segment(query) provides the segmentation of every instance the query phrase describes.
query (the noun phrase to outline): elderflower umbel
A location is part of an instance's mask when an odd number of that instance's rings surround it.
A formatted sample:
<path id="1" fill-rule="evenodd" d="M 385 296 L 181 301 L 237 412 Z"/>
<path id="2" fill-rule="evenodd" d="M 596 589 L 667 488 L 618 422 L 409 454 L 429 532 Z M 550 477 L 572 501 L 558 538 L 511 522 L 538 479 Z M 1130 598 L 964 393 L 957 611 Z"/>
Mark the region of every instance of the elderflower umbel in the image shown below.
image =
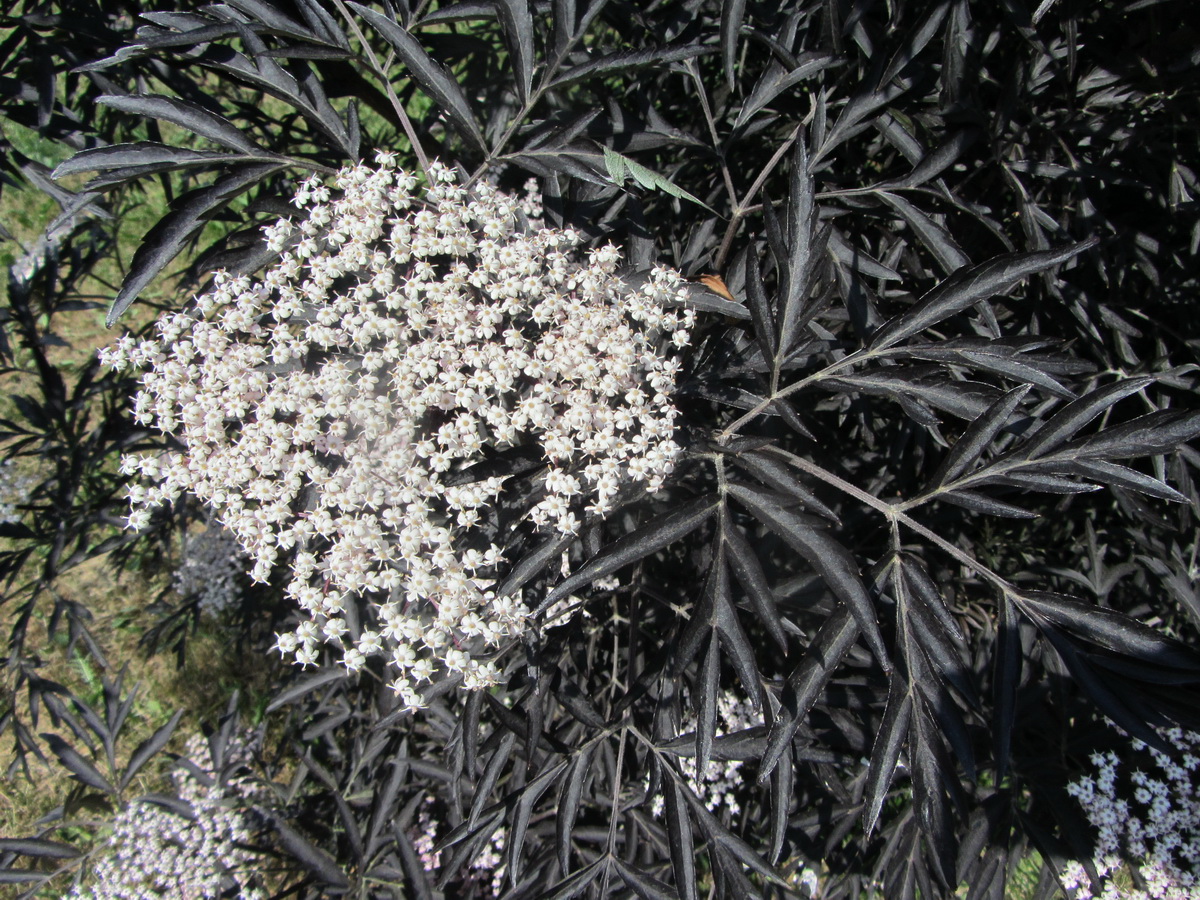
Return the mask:
<path id="1" fill-rule="evenodd" d="M 1196 900 L 1200 895 L 1200 795 L 1194 780 L 1200 765 L 1200 734 L 1175 727 L 1158 732 L 1176 752 L 1170 756 L 1133 739 L 1133 750 L 1153 761 L 1153 765 L 1121 773 L 1121 760 L 1114 752 L 1096 753 L 1090 757 L 1096 772 L 1069 785 L 1067 790 L 1080 804 L 1097 833 L 1092 862 L 1103 883 L 1093 886 L 1081 862 L 1070 862 L 1060 877 L 1072 900 L 1151 900 Z M 1113 877 L 1125 864 L 1135 868 L 1146 888 L 1124 887 Z"/>
<path id="2" fill-rule="evenodd" d="M 215 782 L 206 787 L 192 772 L 182 769 L 175 774 L 179 796 L 191 811 L 189 818 L 167 806 L 144 800 L 131 801 L 114 819 L 104 853 L 94 868 L 88 886 L 76 886 L 67 900 L 141 900 L 152 897 L 164 900 L 198 900 L 202 898 L 235 897 L 239 900 L 259 900 L 266 895 L 256 886 L 256 871 L 262 863 L 257 854 L 248 848 L 253 830 L 248 815 L 237 808 L 240 785 L 231 782 L 229 793 Z M 188 742 L 188 757 L 200 759 L 207 743 L 197 737 Z M 213 774 L 212 766 L 197 765 L 208 777 Z"/>
<path id="3" fill-rule="evenodd" d="M 452 883 L 458 890 L 466 890 L 470 884 L 474 891 L 472 895 L 484 900 L 501 897 L 506 874 L 505 853 L 508 831 L 506 827 L 500 826 L 491 836 L 487 844 L 479 850 L 468 866 Z M 439 831 L 444 830 L 444 825 L 435 814 L 433 800 L 427 797 L 419 809 L 416 823 L 410 831 L 410 839 L 424 870 L 429 873 L 437 873 L 441 865 L 441 852 L 436 849 Z"/>
<path id="4" fill-rule="evenodd" d="M 471 476 L 470 466 L 500 449 L 536 446 L 545 463 L 541 498 L 526 513 L 538 529 L 575 534 L 584 518 L 609 513 L 621 488 L 633 482 L 657 492 L 672 470 L 680 449 L 672 438 L 676 413 L 670 399 L 679 365 L 666 351 L 686 345 L 694 313 L 678 308 L 685 296 L 680 274 L 661 266 L 635 288 L 616 277 L 621 253 L 612 245 L 585 251 L 574 231 L 518 227 L 518 201 L 483 182 L 468 189 L 446 165 L 432 164 L 426 189 L 382 153 L 375 168 L 362 165 L 340 171 L 332 190 L 314 176 L 303 182 L 292 203 L 308 215 L 298 226 L 284 219 L 266 229 L 267 243 L 281 258 L 259 281 L 220 272 L 189 308 L 159 321 L 157 341 L 120 340 L 101 355 L 111 367 L 144 369 L 134 415 L 180 441 L 182 452 L 125 461 L 151 483 L 132 486 L 130 526 L 145 526 L 153 507 L 190 492 L 210 505 L 249 556 L 252 578 L 265 581 L 277 565 L 291 566 L 287 590 L 303 615 L 294 634 L 280 636 L 276 649 L 305 666 L 316 661 L 320 644 L 338 646 L 351 671 L 380 656 L 392 666 L 393 687 L 406 708 L 422 708 L 421 683 L 452 676 L 473 690 L 498 683 L 497 650 L 526 626 L 527 608 L 489 590 L 503 571 L 496 512 L 506 479 Z M 352 603 L 362 614 L 344 616 Z"/>
<path id="5" fill-rule="evenodd" d="M 174 589 L 185 598 L 197 597 L 200 612 L 210 616 L 217 616 L 225 609 L 236 605 L 241 597 L 241 589 L 238 584 L 238 576 L 242 572 L 245 559 L 234 537 L 215 523 L 211 523 L 204 532 L 189 533 L 184 536 L 181 562 L 174 575 Z"/>
<path id="6" fill-rule="evenodd" d="M 680 769 L 693 793 L 714 813 L 727 812 L 731 817 L 740 811 L 739 795 L 746 787 L 741 773 L 742 761 L 709 759 L 703 772 L 698 772 L 695 758 L 684 756 L 678 759 Z M 762 717 L 749 699 L 739 698 L 735 692 L 727 690 L 717 696 L 717 716 L 714 735 L 718 737 L 762 725 Z M 697 721 L 693 713 L 689 711 L 683 716 L 681 734 L 696 730 Z M 656 817 L 661 816 L 664 808 L 662 795 L 654 797 L 651 813 Z"/>
<path id="7" fill-rule="evenodd" d="M 12 458 L 0 461 L 0 523 L 9 524 L 19 522 L 21 518 L 20 506 L 28 502 L 30 493 L 36 482 L 32 476 L 17 474 Z"/>

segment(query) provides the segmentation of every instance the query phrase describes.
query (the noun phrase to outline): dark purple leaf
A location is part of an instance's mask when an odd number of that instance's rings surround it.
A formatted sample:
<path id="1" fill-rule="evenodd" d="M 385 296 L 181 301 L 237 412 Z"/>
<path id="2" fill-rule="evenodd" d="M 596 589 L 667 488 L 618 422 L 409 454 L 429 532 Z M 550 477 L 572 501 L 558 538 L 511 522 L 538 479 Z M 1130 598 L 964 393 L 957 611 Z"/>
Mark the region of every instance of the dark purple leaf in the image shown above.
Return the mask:
<path id="1" fill-rule="evenodd" d="M 864 827 L 868 835 L 873 831 L 892 780 L 909 730 L 912 708 L 912 697 L 902 678 L 897 677 L 892 679 L 887 703 L 881 724 L 875 740 L 870 759 L 863 801 L 863 815 Z"/>
<path id="2" fill-rule="evenodd" d="M 956 162 L 964 150 L 972 144 L 980 137 L 981 133 L 977 128 L 967 128 L 955 132 L 935 151 L 925 156 L 908 175 L 876 186 L 883 189 L 909 188 L 921 185 L 935 178 Z"/>
<path id="3" fill-rule="evenodd" d="M 777 333 L 773 312 L 766 296 L 762 277 L 756 252 L 748 252 L 746 256 L 745 270 L 747 304 L 763 358 L 769 360 L 774 359 L 777 348 Z"/>
<path id="4" fill-rule="evenodd" d="M 1200 675 L 1200 657 L 1186 645 L 1120 612 L 1062 595 L 1039 591 L 1029 591 L 1013 595 L 1019 608 L 1036 621 L 1048 620 L 1101 647 L 1159 665 Z"/>
<path id="5" fill-rule="evenodd" d="M 127 144 L 119 144 L 82 151 L 59 165 L 53 174 L 56 179 L 88 171 L 103 171 L 111 169 L 154 167 L 155 172 L 192 166 L 213 166 L 247 160 L 244 155 L 210 151 L 196 151 L 149 142 Z"/>
<path id="6" fill-rule="evenodd" d="M 727 0 L 722 4 L 720 26 L 720 39 L 722 58 L 722 63 L 727 85 L 730 91 L 734 90 L 735 82 L 734 66 L 737 53 L 737 37 L 746 11 L 746 0 Z"/>
<path id="7" fill-rule="evenodd" d="M 1149 715 L 1156 720 L 1155 724 L 1165 725 L 1160 716 L 1153 715 L 1151 709 L 1127 696 L 1118 687 L 1119 679 L 1110 682 L 1095 671 L 1073 645 L 1069 638 L 1053 626 L 1038 622 L 1040 632 L 1052 645 L 1072 676 L 1101 711 L 1117 725 L 1136 738 L 1165 754 L 1171 753 L 1170 745 L 1146 722 Z"/>
<path id="8" fill-rule="evenodd" d="M 497 10 L 516 76 L 515 83 L 519 101 L 524 104 L 528 101 L 532 80 L 534 57 L 534 34 L 533 21 L 529 0 L 495 0 Z"/>
<path id="9" fill-rule="evenodd" d="M 276 695 L 266 708 L 265 712 L 271 712 L 305 696 L 318 688 L 347 678 L 347 672 L 339 667 L 331 667 L 317 672 L 312 675 L 302 679 L 295 684 Z"/>
<path id="10" fill-rule="evenodd" d="M 177 710 L 169 721 L 158 729 L 148 738 L 140 744 L 130 757 L 129 762 L 121 778 L 119 785 L 120 790 L 125 790 L 139 770 L 154 756 L 163 749 L 170 738 L 183 715 L 184 710 Z"/>
<path id="11" fill-rule="evenodd" d="M 445 111 L 460 133 L 478 153 L 487 153 L 486 142 L 472 111 L 470 104 L 457 80 L 436 61 L 407 30 L 383 14 L 350 0 L 347 4 L 362 15 L 391 45 L 425 92 Z"/>
<path id="12" fill-rule="evenodd" d="M 1029 386 L 1021 386 L 1009 392 L 994 402 L 984 413 L 974 420 L 952 447 L 930 482 L 934 488 L 956 478 L 968 470 L 981 456 L 1003 427 L 1029 390 Z"/>
<path id="13" fill-rule="evenodd" d="M 574 826 L 582 800 L 584 784 L 590 772 L 593 747 L 589 745 L 581 749 L 569 765 L 560 790 L 556 816 L 556 848 L 561 872 L 570 872 L 571 839 Z"/>
<path id="14" fill-rule="evenodd" d="M 836 55 L 815 51 L 810 51 L 801 54 L 795 58 L 796 66 L 790 69 L 773 61 L 755 84 L 748 97 L 739 110 L 733 128 L 737 130 L 747 123 L 755 114 L 773 101 L 776 97 L 807 78 L 838 63 Z"/>
<path id="15" fill-rule="evenodd" d="M 1072 459 L 1109 459 L 1151 455 L 1169 452 L 1200 435 L 1200 411 L 1163 410 L 1147 414 L 1120 425 L 1109 427 L 1098 433 L 1068 445 Z"/>
<path id="16" fill-rule="evenodd" d="M 699 497 L 652 521 L 606 546 L 574 573 L 553 589 L 534 611 L 535 616 L 555 602 L 597 579 L 610 574 L 661 549 L 685 536 L 705 522 L 719 506 L 712 497 Z"/>
<path id="17" fill-rule="evenodd" d="M 947 230 L 906 199 L 898 195 L 879 190 L 878 196 L 892 208 L 913 230 L 947 276 L 969 265 L 970 261 Z"/>
<path id="18" fill-rule="evenodd" d="M 778 764 L 799 726 L 805 719 L 834 671 L 855 643 L 859 633 L 858 625 L 846 607 L 842 605 L 829 617 L 819 630 L 796 668 L 788 678 L 782 698 L 783 703 L 770 730 L 766 748 L 759 766 L 758 780 L 761 785 Z"/>
<path id="19" fill-rule="evenodd" d="M 1033 459 L 1049 452 L 1072 437 L 1096 417 L 1126 397 L 1144 389 L 1154 382 L 1150 377 L 1138 377 L 1123 380 L 1101 387 L 1065 405 L 1039 428 L 1015 453 L 1018 458 Z"/>
<path id="20" fill-rule="evenodd" d="M 1095 245 L 1094 239 L 1056 250 L 998 256 L 979 265 L 961 268 L 922 297 L 915 306 L 888 322 L 873 335 L 869 347 L 874 350 L 884 349 L 974 305 L 1009 290 L 1025 278 L 1058 265 Z"/>
<path id="21" fill-rule="evenodd" d="M 886 84 L 901 74 L 904 70 L 930 42 L 935 36 L 951 5 L 950 0 L 941 0 L 929 13 L 925 18 L 906 35 L 901 47 L 889 61 L 888 65 L 879 80 L 879 84 Z"/>
<path id="22" fill-rule="evenodd" d="M 691 44 L 677 46 L 666 46 L 642 50 L 617 51 L 591 60 L 580 65 L 565 69 L 548 87 L 562 88 L 585 80 L 604 77 L 615 74 L 626 74 L 639 68 L 681 61 L 714 52 L 714 48 Z"/>
<path id="23" fill-rule="evenodd" d="M 618 857 L 611 857 L 611 862 L 627 886 L 631 890 L 642 900 L 679 900 L 679 896 L 668 886 L 639 868 L 624 862 Z"/>
<path id="24" fill-rule="evenodd" d="M 1057 463 L 1055 467 L 1062 471 L 1088 478 L 1096 482 L 1096 486 L 1121 487 L 1161 499 L 1178 503 L 1187 503 L 1187 497 L 1159 480 L 1136 470 L 1114 463 L 1101 460 L 1082 461 L 1071 460 Z M 1071 451 L 1064 449 L 1062 455 L 1067 455 Z"/>
<path id="25" fill-rule="evenodd" d="M 111 794 L 116 794 L 115 790 L 93 765 L 70 746 L 67 742 L 57 735 L 44 733 L 42 737 L 49 745 L 51 750 L 63 765 L 77 780 L 86 785 Z"/>
<path id="26" fill-rule="evenodd" d="M 780 497 L 770 492 L 731 483 L 726 490 L 788 544 L 804 556 L 834 594 L 848 606 L 858 623 L 870 648 L 882 665 L 888 668 L 887 655 L 879 629 L 873 604 L 862 581 L 857 561 L 845 547 L 825 531 L 818 520 L 792 511 L 780 503 Z"/>
<path id="27" fill-rule="evenodd" d="M 496 593 L 498 597 L 510 595 L 526 584 L 530 579 L 544 572 L 549 562 L 559 556 L 577 538 L 570 534 L 555 534 L 545 540 L 523 557 L 513 566 L 508 575 L 497 589 Z"/>
<path id="28" fill-rule="evenodd" d="M 1017 707 L 1017 695 L 1021 674 L 1023 657 L 1016 610 L 1010 597 L 1006 592 L 998 599 L 999 612 L 997 624 L 997 647 L 993 662 L 992 681 L 995 715 L 992 730 L 997 778 L 1002 777 L 1007 772 Z"/>
<path id="29" fill-rule="evenodd" d="M 768 858 L 772 865 L 777 864 L 782 853 L 788 824 L 788 818 L 793 796 L 795 771 L 793 765 L 790 741 L 784 745 L 783 751 L 769 776 L 771 781 L 770 792 L 770 848 Z"/>
<path id="30" fill-rule="evenodd" d="M 245 132 L 224 118 L 188 101 L 172 97 L 153 95 L 128 95 L 124 96 L 108 95 L 98 99 L 98 104 L 131 114 L 157 118 L 177 124 L 190 132 L 209 139 L 230 149 L 253 155 L 265 152 L 245 136 Z"/>
<path id="31" fill-rule="evenodd" d="M 887 280 L 901 280 L 902 276 L 894 270 L 884 265 L 848 242 L 842 232 L 837 227 L 831 227 L 829 233 L 829 238 L 827 248 L 830 255 L 842 265 L 866 277 Z"/>
<path id="32" fill-rule="evenodd" d="M 12 868 L 0 869 L 0 884 L 18 884 L 37 881 L 41 882 L 49 880 L 53 873 L 46 873 L 35 870 Z"/>
<path id="33" fill-rule="evenodd" d="M 40 858 L 63 859 L 73 859 L 83 855 L 76 848 L 66 844 L 42 839 L 30 838 L 0 838 L 0 854 L 7 853 L 13 853 Z"/>
<path id="34" fill-rule="evenodd" d="M 257 164 L 240 167 L 234 172 L 217 179 L 212 185 L 194 190 L 177 198 L 168 214 L 153 227 L 135 253 L 125 280 L 105 320 L 110 328 L 144 289 L 206 224 L 208 215 L 282 167 L 278 164 Z"/>
<path id="35" fill-rule="evenodd" d="M 710 757 L 716 724 L 720 666 L 719 641 L 718 633 L 714 630 L 709 633 L 707 648 L 695 687 L 695 695 L 694 699 L 697 722 L 696 731 L 696 771 L 704 772 Z"/>
<path id="36" fill-rule="evenodd" d="M 523 868 L 528 856 L 524 849 L 525 840 L 534 805 L 554 780 L 561 776 L 566 767 L 564 763 L 547 767 L 523 788 L 512 817 L 506 841 L 506 854 L 508 865 L 507 876 L 511 884 L 518 885 Z"/>
<path id="37" fill-rule="evenodd" d="M 948 492 L 940 493 L 936 496 L 942 501 L 973 511 L 989 515 L 1012 518 L 1036 518 L 1038 514 L 1018 506 L 973 491 L 959 490 L 955 490 Z"/>
<path id="38" fill-rule="evenodd" d="M 811 286 L 813 262 L 824 254 L 821 242 L 815 239 L 817 222 L 814 181 L 810 169 L 805 135 L 801 132 L 794 143 L 789 180 L 789 193 L 786 222 L 787 239 L 790 250 L 787 269 L 787 280 L 781 295 L 780 332 L 778 347 L 785 356 L 791 353 L 800 339 L 803 326 L 808 319 L 804 312 L 806 294 Z"/>
<path id="39" fill-rule="evenodd" d="M 552 886 L 545 894 L 539 896 L 539 900 L 572 900 L 577 897 L 585 890 L 606 870 L 609 863 L 609 857 L 605 856 Z"/>
<path id="40" fill-rule="evenodd" d="M 475 828 L 485 807 L 489 805 L 492 791 L 509 759 L 512 750 L 516 743 L 516 735 L 511 731 L 505 731 L 500 738 L 499 745 L 493 753 L 482 776 L 476 784 L 472 806 L 466 822 L 468 828 Z"/>
<path id="41" fill-rule="evenodd" d="M 735 526 L 723 529 L 722 534 L 734 574 L 748 597 L 762 625 L 783 651 L 787 652 L 787 641 L 774 597 L 757 555 L 747 540 Z"/>
<path id="42" fill-rule="evenodd" d="M 272 826 L 278 834 L 283 847 L 294 859 L 316 876 L 325 885 L 339 892 L 344 891 L 350 887 L 350 882 L 329 854 L 315 846 L 295 829 L 277 813 L 272 812 L 267 815 Z"/>

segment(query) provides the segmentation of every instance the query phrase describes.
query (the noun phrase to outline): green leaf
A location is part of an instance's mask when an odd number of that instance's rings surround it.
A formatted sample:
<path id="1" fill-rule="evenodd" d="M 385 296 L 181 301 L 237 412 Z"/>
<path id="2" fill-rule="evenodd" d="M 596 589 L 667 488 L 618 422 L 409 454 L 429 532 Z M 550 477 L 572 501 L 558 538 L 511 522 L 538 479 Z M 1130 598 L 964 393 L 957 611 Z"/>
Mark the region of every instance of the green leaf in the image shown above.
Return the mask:
<path id="1" fill-rule="evenodd" d="M 648 190 L 661 191 L 671 196 L 688 201 L 717 215 L 716 211 L 693 195 L 674 184 L 670 179 L 656 173 L 633 160 L 609 148 L 603 148 L 605 165 L 611 180 L 618 186 L 624 185 L 628 174 L 632 176 L 639 185 Z"/>

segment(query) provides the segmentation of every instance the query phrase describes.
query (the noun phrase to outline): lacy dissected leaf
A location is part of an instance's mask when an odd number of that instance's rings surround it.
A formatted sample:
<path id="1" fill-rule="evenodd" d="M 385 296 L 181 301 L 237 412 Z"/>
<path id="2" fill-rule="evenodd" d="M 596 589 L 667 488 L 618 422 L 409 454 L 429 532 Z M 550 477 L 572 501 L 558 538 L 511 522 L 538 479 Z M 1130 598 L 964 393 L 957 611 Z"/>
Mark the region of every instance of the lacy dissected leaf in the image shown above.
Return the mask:
<path id="1" fill-rule="evenodd" d="M 888 658 L 879 629 L 873 604 L 862 581 L 857 562 L 845 546 L 830 535 L 816 519 L 793 511 L 789 507 L 792 501 L 782 495 L 738 484 L 729 484 L 726 490 L 777 535 L 804 556 L 836 596 L 847 604 L 863 632 L 866 641 L 882 664 L 886 666 Z"/>
<path id="2" fill-rule="evenodd" d="M 924 295 L 915 306 L 886 323 L 872 337 L 869 346 L 873 351 L 887 348 L 979 302 L 1006 292 L 1027 277 L 1061 264 L 1096 244 L 1091 240 L 1056 250 L 1041 252 L 1008 254 L 968 268 L 960 262 L 949 268 L 955 273 Z"/>
<path id="3" fill-rule="evenodd" d="M 419 41 L 404 28 L 381 13 L 350 0 L 348 5 L 362 15 L 391 45 L 425 92 L 445 111 L 460 133 L 478 153 L 486 153 L 486 143 L 467 98 L 457 80 L 422 47 Z"/>
<path id="4" fill-rule="evenodd" d="M 687 535 L 705 522 L 719 507 L 712 497 L 698 497 L 670 512 L 655 519 L 608 545 L 552 590 L 538 606 L 535 614 L 576 590 L 590 583 L 652 554 Z"/>

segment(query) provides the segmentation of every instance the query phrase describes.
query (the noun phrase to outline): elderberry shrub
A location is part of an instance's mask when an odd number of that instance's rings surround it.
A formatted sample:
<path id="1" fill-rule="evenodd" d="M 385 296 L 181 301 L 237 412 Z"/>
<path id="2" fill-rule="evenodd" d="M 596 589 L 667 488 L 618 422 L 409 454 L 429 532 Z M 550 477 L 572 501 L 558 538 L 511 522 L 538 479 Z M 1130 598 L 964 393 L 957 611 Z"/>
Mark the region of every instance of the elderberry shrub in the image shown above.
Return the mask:
<path id="1" fill-rule="evenodd" d="M 393 897 L 1000 896 L 1024 879 L 1031 895 L 1188 894 L 1194 843 L 1185 795 L 1197 722 L 1196 399 L 1195 40 L 1164 3 L 774 2 L 343 3 L 339 0 L 234 0 L 209 7 L 17 0 L 4 44 L 11 89 L 0 94 L 2 186 L 39 186 L 62 213 L 12 251 L 4 310 L 4 546 L 7 696 L 0 725 L 15 747 L 10 774 L 50 761 L 81 783 L 39 824 L 23 823 L 0 843 L 2 877 L 23 891 L 115 895 L 155 868 L 118 849 L 147 820 L 146 852 L 181 853 L 215 829 L 187 883 L 136 884 L 154 896 Z M 215 630 L 240 660 L 272 658 L 271 692 L 238 700 L 256 735 L 242 754 L 236 702 L 215 722 L 140 722 L 121 678 L 103 677 L 94 697 L 47 676 L 57 637 L 104 669 L 107 610 L 67 589 L 71 570 L 96 558 L 121 568 L 179 573 L 169 599 L 146 604 L 146 641 L 190 658 L 189 627 Z M 96 360 L 88 317 L 97 286 L 124 333 Z M 1144 750 L 1166 774 L 1082 780 L 1093 764 L 1121 773 Z M 224 561 L 186 555 L 226 533 Z M 174 751 L 182 774 L 166 782 L 153 764 Z M 206 735 L 211 767 L 182 741 Z M 129 226 L 155 222 L 132 249 Z"/>

